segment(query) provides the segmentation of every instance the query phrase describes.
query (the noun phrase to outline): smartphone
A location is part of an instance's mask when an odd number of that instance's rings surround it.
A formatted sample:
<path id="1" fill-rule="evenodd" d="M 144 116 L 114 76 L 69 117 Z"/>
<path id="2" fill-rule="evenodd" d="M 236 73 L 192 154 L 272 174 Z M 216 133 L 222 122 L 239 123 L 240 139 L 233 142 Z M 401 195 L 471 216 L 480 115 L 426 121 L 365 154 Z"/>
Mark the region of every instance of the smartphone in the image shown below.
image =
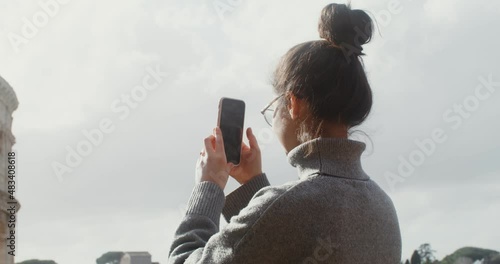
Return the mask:
<path id="1" fill-rule="evenodd" d="M 241 155 L 241 151 L 243 136 L 245 105 L 244 101 L 232 98 L 222 97 L 219 102 L 218 117 L 217 125 L 220 127 L 222 134 L 224 143 L 224 147 L 227 161 L 239 166 Z"/>

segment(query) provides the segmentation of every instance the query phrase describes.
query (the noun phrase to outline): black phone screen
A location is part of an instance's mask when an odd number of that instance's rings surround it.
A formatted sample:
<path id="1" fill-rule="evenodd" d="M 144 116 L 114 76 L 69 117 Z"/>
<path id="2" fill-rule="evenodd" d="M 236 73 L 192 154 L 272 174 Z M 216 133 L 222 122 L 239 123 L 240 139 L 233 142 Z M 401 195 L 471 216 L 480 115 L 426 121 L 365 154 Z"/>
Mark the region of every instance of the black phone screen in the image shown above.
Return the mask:
<path id="1" fill-rule="evenodd" d="M 243 137 L 243 132 L 245 109 L 245 105 L 244 101 L 230 98 L 225 98 L 221 98 L 219 105 L 219 118 L 218 125 L 221 129 L 224 142 L 225 154 L 226 154 L 227 162 L 231 162 L 236 165 L 238 165 L 240 161 L 241 149 L 241 145 Z"/>

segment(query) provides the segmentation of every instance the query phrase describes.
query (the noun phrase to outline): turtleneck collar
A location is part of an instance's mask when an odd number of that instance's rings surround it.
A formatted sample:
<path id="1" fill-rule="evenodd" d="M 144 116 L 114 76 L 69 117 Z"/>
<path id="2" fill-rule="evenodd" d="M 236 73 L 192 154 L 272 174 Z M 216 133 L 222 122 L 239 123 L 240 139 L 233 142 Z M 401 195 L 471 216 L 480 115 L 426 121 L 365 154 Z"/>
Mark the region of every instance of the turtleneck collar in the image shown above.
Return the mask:
<path id="1" fill-rule="evenodd" d="M 365 143 L 345 138 L 329 138 L 319 137 L 302 143 L 291 150 L 287 155 L 288 161 L 292 166 L 298 168 L 299 180 L 303 180 L 310 176 L 317 174 L 359 180 L 369 180 L 370 178 L 363 170 L 361 164 L 361 155 L 366 147 Z M 309 146 L 313 146 L 313 151 L 309 156 L 305 157 L 306 150 Z"/>

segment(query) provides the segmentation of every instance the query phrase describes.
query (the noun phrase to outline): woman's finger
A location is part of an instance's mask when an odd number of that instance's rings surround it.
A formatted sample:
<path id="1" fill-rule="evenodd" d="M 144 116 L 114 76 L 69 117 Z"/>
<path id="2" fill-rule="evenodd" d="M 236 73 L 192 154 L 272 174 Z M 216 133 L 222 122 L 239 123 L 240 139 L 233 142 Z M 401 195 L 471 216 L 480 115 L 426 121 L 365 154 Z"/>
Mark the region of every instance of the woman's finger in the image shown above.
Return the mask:
<path id="1" fill-rule="evenodd" d="M 247 130 L 247 137 L 249 141 L 249 144 L 251 149 L 260 150 L 258 144 L 257 140 L 254 134 L 253 133 L 252 129 L 249 127 Z"/>
<path id="2" fill-rule="evenodd" d="M 224 152 L 224 146 L 222 133 L 219 127 L 217 127 L 215 128 L 216 136 L 216 151 Z"/>
<path id="3" fill-rule="evenodd" d="M 210 137 L 205 138 L 204 142 L 205 148 L 205 153 L 212 154 L 215 150 L 214 151 L 214 146 L 213 142 L 214 140 L 214 136 L 212 135 L 208 136 Z"/>

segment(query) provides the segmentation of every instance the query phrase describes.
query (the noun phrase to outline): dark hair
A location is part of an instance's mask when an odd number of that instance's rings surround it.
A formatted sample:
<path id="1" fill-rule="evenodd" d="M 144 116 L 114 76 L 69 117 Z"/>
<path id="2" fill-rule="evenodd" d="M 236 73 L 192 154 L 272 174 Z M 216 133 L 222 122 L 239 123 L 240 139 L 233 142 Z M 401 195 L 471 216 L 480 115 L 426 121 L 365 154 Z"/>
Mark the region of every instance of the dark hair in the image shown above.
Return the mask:
<path id="1" fill-rule="evenodd" d="M 274 73 L 273 87 L 277 94 L 289 92 L 302 99 L 308 103 L 311 115 L 310 123 L 302 122 L 298 138 L 303 142 L 313 139 L 321 135 L 324 121 L 346 125 L 349 129 L 362 123 L 369 115 L 372 105 L 372 93 L 360 56 L 364 55 L 362 45 L 371 41 L 373 24 L 372 20 L 363 10 L 351 10 L 350 5 L 331 3 L 322 10 L 318 26 L 319 34 L 323 40 L 305 42 L 291 48 L 281 59 Z M 287 107 L 288 101 L 285 97 L 279 98 Z"/>

